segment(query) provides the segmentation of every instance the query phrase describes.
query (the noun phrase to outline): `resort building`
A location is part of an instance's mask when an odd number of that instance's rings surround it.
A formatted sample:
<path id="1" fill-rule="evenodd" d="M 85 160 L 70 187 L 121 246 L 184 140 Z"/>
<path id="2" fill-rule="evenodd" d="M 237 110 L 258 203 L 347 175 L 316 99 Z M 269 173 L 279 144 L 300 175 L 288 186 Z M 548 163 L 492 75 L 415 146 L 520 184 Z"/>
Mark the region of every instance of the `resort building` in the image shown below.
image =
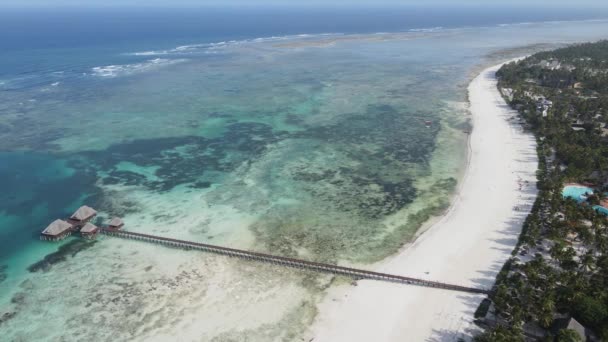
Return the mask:
<path id="1" fill-rule="evenodd" d="M 573 330 L 578 337 L 580 341 L 585 341 L 589 340 L 587 337 L 587 329 L 572 317 L 568 318 L 569 317 L 561 317 L 556 319 L 555 319 L 551 327 L 553 334 L 556 335 L 560 330 L 565 329 Z"/>
<path id="2" fill-rule="evenodd" d="M 549 69 L 552 70 L 557 70 L 561 68 L 561 63 L 557 60 L 543 60 L 538 64 L 543 68 Z"/>
<path id="3" fill-rule="evenodd" d="M 109 222 L 108 227 L 109 229 L 113 229 L 116 230 L 121 229 L 124 225 L 124 223 L 121 218 L 115 217 Z"/>
<path id="4" fill-rule="evenodd" d="M 537 104 L 537 110 L 541 112 L 543 117 L 547 117 L 548 116 L 548 112 L 551 108 L 553 106 L 553 102 L 541 97 L 538 101 Z"/>
<path id="5" fill-rule="evenodd" d="M 41 234 L 41 239 L 44 240 L 54 241 L 63 239 L 71 234 L 73 230 L 74 226 L 68 222 L 58 219 L 50 224 Z"/>
<path id="6" fill-rule="evenodd" d="M 103 229 L 89 222 L 98 214 L 96 210 L 86 205 L 80 207 L 68 220 L 56 220 L 47 227 L 41 234 L 41 239 L 44 240 L 54 241 L 62 239 L 72 234 L 72 232 L 79 230 L 81 235 L 83 238 L 92 239 L 96 237 L 98 233 L 103 231 Z M 105 229 L 110 230 L 119 230 L 125 225 L 122 219 L 118 217 L 114 217 Z"/>
<path id="7" fill-rule="evenodd" d="M 70 218 L 70 220 L 82 223 L 87 222 L 91 219 L 97 215 L 97 211 L 92 208 L 85 205 L 86 206 L 81 206 Z"/>
<path id="8" fill-rule="evenodd" d="M 80 232 L 82 237 L 90 239 L 94 238 L 97 234 L 99 230 L 99 228 L 91 223 L 87 222 L 81 229 Z"/>

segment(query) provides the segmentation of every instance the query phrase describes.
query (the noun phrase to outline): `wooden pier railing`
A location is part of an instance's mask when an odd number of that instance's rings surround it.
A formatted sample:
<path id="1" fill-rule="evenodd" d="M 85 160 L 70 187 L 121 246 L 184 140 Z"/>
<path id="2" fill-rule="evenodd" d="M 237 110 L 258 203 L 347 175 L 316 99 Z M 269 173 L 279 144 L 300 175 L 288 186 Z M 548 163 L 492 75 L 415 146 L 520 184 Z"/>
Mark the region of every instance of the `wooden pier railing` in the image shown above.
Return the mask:
<path id="1" fill-rule="evenodd" d="M 138 233 L 104 228 L 100 233 L 110 236 L 155 243 L 171 247 L 180 248 L 190 250 L 197 250 L 257 261 L 281 265 L 290 267 L 299 268 L 351 277 L 357 279 L 367 279 L 422 286 L 478 294 L 489 294 L 489 290 L 450 284 L 439 282 L 363 270 L 297 259 L 230 248 L 200 243 Z"/>

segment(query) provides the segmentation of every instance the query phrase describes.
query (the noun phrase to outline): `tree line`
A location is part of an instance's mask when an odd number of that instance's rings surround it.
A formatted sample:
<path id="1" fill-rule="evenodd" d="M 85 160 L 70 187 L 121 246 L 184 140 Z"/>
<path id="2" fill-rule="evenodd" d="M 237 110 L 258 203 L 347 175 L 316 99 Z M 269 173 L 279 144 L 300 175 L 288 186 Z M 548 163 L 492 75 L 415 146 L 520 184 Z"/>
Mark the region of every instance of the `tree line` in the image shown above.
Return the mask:
<path id="1" fill-rule="evenodd" d="M 499 275 L 491 298 L 500 322 L 476 337 L 476 341 L 524 341 L 525 327 L 532 324 L 546 330 L 546 341 L 576 341 L 578 337 L 573 331 L 565 330 L 556 331 L 551 328 L 559 314 L 573 317 L 603 340 L 608 340 L 608 220 L 592 208 L 604 199 L 605 184 L 608 179 L 608 142 L 604 126 L 608 118 L 608 40 L 595 43 L 581 44 L 557 50 L 539 53 L 520 61 L 504 65 L 497 73 L 499 88 L 513 90 L 507 102 L 519 111 L 527 126 L 536 135 L 539 160 L 538 183 L 539 193 L 531 212 L 525 221 L 517 247 Z M 570 182 L 588 182 L 593 184 L 594 193 L 586 202 L 581 204 L 562 196 L 563 185 Z M 543 117 L 539 103 L 544 99 L 552 102 L 547 115 Z"/>

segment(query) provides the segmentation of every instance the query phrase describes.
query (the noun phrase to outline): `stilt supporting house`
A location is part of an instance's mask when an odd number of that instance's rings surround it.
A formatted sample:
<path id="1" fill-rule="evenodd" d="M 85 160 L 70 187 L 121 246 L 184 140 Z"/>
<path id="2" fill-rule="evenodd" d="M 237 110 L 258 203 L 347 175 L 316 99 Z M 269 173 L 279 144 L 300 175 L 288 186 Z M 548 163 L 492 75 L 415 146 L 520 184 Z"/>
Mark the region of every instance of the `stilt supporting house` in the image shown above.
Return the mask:
<path id="1" fill-rule="evenodd" d="M 87 222 L 80 230 L 81 235 L 83 238 L 90 239 L 94 239 L 97 235 L 99 231 L 98 227 L 89 222 Z"/>
<path id="2" fill-rule="evenodd" d="M 73 225 L 65 221 L 57 219 L 50 224 L 46 229 L 42 231 L 41 236 L 40 235 L 41 240 L 50 241 L 56 241 L 61 240 L 65 238 L 70 235 L 74 229 Z"/>
<path id="3" fill-rule="evenodd" d="M 69 221 L 75 225 L 81 227 L 83 226 L 93 218 L 97 215 L 97 211 L 94 209 L 85 205 L 86 206 L 82 206 L 70 217 Z"/>
<path id="4" fill-rule="evenodd" d="M 124 223 L 122 219 L 117 217 L 114 217 L 108 224 L 108 229 L 117 230 L 121 229 L 124 225 Z"/>

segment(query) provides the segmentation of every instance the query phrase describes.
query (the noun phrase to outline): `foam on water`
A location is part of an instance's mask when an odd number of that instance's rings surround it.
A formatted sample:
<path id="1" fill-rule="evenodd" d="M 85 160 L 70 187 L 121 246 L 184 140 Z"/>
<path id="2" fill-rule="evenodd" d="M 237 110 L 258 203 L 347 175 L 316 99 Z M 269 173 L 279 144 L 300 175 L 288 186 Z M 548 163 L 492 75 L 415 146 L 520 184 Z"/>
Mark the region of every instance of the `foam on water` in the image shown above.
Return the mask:
<path id="1" fill-rule="evenodd" d="M 130 55 L 140 56 L 173 55 L 199 53 L 211 53 L 217 50 L 225 48 L 251 44 L 272 42 L 289 41 L 293 41 L 326 37 L 339 36 L 344 35 L 340 33 L 321 33 L 319 34 L 301 34 L 295 35 L 275 36 L 254 38 L 248 39 L 223 41 L 201 44 L 192 44 L 179 46 L 172 49 L 164 50 L 159 50 L 145 51 L 130 53 Z"/>
<path id="2" fill-rule="evenodd" d="M 438 26 L 438 27 L 424 28 L 416 29 L 412 29 L 408 31 L 412 32 L 437 32 L 445 29 L 444 27 Z"/>
<path id="3" fill-rule="evenodd" d="M 92 75 L 105 78 L 111 78 L 136 74 L 151 71 L 163 67 L 187 61 L 186 59 L 168 59 L 156 58 L 140 63 L 121 65 L 112 65 L 96 67 L 92 67 Z"/>
<path id="4" fill-rule="evenodd" d="M 101 222 L 112 216 L 122 216 L 129 230 L 309 259 L 346 264 L 368 264 L 398 251 L 425 221 L 445 209 L 465 164 L 467 120 L 465 101 L 468 71 L 488 52 L 540 42 L 558 43 L 598 37 L 606 28 L 599 22 L 555 30 L 554 25 L 433 32 L 342 36 L 271 37 L 261 41 L 190 45 L 177 40 L 167 52 L 188 55 L 189 62 L 174 68 L 163 68 L 176 59 L 163 58 L 140 62 L 136 57 L 119 55 L 117 61 L 97 62 L 99 77 L 47 79 L 41 86 L 0 93 L 0 145 L 3 150 L 46 151 L 44 158 L 26 153 L 22 163 L 9 158 L 0 167 L 3 178 L 1 233 L 12 236 L 12 254 L 0 263 L 0 275 L 8 274 L 0 286 L 0 311 L 16 314 L 0 327 L 7 339 L 142 340 L 176 338 L 177 331 L 186 340 L 296 340 L 315 315 L 315 303 L 334 280 L 327 277 L 142 243 L 101 237 L 96 244 L 73 243 L 76 238 L 57 245 L 35 241 L 37 233 L 49 220 L 66 215 L 82 202 L 99 209 Z M 212 48 L 227 50 L 221 57 L 196 55 Z M 54 92 L 40 93 L 41 88 L 60 80 L 61 86 Z M 47 265 L 27 272 L 29 265 Z M 14 179 L 14 169 L 24 170 Z M 55 316 L 51 329 L 47 320 Z M 62 64 L 57 70 L 71 70 Z M 52 262 L 42 260 L 48 253 Z"/>

